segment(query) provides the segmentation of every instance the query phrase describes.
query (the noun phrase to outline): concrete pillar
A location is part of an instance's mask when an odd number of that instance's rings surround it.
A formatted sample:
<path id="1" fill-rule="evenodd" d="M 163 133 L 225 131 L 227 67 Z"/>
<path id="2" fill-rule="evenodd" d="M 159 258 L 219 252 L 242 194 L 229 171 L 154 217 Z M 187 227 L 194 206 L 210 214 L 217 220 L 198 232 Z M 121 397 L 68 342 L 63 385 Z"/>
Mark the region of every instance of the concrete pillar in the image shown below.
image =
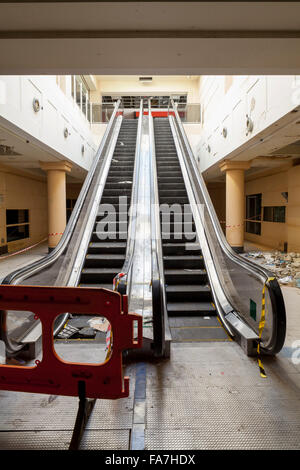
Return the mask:
<path id="1" fill-rule="evenodd" d="M 40 162 L 40 165 L 43 170 L 47 172 L 48 194 L 48 243 L 49 251 L 52 251 L 58 243 L 66 226 L 66 172 L 71 172 L 72 165 L 68 162 L 62 161 L 60 162 Z"/>
<path id="2" fill-rule="evenodd" d="M 226 237 L 228 242 L 236 252 L 242 252 L 244 245 L 244 231 L 245 209 L 245 200 L 244 177 L 245 170 L 250 168 L 251 164 L 250 162 L 235 161 L 226 161 L 219 165 L 221 170 L 226 172 Z"/>
<path id="3" fill-rule="evenodd" d="M 286 218 L 287 228 L 288 252 L 300 252 L 300 164 L 290 168 L 288 171 L 288 201 Z"/>

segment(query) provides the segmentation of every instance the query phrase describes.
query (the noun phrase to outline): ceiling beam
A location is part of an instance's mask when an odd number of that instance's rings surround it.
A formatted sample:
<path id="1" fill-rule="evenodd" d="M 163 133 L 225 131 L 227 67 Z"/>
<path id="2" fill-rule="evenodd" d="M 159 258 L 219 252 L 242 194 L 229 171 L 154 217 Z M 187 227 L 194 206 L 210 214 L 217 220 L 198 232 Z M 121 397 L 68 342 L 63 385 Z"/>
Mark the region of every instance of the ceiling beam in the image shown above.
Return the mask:
<path id="1" fill-rule="evenodd" d="M 118 39 L 123 38 L 159 39 L 169 38 L 180 39 L 206 39 L 215 38 L 220 39 L 224 38 L 228 39 L 232 38 L 234 39 L 243 38 L 247 39 L 258 38 L 280 38 L 278 39 L 300 38 L 300 30 L 295 30 L 289 31 L 285 30 L 281 31 L 277 30 L 253 31 L 244 31 L 238 30 L 230 31 L 210 30 L 206 31 L 200 30 L 115 30 L 101 30 L 97 31 L 93 30 L 76 30 L 64 31 L 60 30 L 46 31 L 29 31 L 0 31 L 0 39 L 110 39 L 114 38 Z"/>

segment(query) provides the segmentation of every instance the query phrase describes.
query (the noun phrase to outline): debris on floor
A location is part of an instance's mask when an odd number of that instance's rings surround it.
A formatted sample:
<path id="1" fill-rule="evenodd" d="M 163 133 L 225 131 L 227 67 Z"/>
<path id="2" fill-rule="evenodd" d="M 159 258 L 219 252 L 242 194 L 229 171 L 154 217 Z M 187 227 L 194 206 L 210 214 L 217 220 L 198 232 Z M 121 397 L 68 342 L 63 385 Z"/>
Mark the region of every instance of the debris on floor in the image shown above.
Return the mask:
<path id="1" fill-rule="evenodd" d="M 84 338 L 94 338 L 96 333 L 94 329 L 89 327 L 83 327 L 85 328 L 81 328 L 79 332 L 79 337 Z"/>
<path id="2" fill-rule="evenodd" d="M 94 329 L 102 332 L 106 332 L 108 328 L 109 324 L 108 320 L 106 318 L 102 317 L 96 317 L 89 320 L 88 321 L 89 326 Z"/>
<path id="3" fill-rule="evenodd" d="M 254 262 L 259 264 L 274 273 L 279 283 L 283 285 L 294 286 L 300 288 L 300 253 L 290 252 L 291 253 L 286 253 L 278 251 L 267 252 L 261 251 L 248 251 L 250 252 L 245 252 L 242 256 L 250 259 Z"/>
<path id="4" fill-rule="evenodd" d="M 99 317 L 83 315 L 74 315 L 72 314 L 63 329 L 57 334 L 56 338 L 61 340 L 62 339 L 96 339 L 101 342 L 105 340 L 105 336 L 107 331 L 110 324 L 108 320 L 104 317 Z"/>
<path id="5" fill-rule="evenodd" d="M 6 362 L 6 348 L 5 344 L 1 339 L 0 342 L 0 364 L 5 364 Z"/>
<path id="6" fill-rule="evenodd" d="M 74 327 L 70 325 L 67 325 L 58 333 L 57 338 L 60 339 L 67 339 L 72 337 L 77 333 L 79 332 L 79 328 Z"/>

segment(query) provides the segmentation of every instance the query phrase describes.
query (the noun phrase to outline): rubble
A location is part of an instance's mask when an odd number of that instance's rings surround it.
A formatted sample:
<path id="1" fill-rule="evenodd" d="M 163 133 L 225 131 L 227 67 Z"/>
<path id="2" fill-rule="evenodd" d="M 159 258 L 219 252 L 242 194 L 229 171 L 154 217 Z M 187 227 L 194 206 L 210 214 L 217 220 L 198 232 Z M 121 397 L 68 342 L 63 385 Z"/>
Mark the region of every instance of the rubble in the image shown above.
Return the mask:
<path id="1" fill-rule="evenodd" d="M 109 325 L 109 323 L 107 319 L 103 317 L 95 317 L 87 321 L 91 328 L 92 328 L 99 331 L 104 332 L 106 333 Z"/>
<path id="2" fill-rule="evenodd" d="M 1 339 L 0 341 L 0 364 L 6 364 L 6 349 L 5 344 Z"/>
<path id="3" fill-rule="evenodd" d="M 300 253 L 290 252 L 291 253 L 286 253 L 278 251 L 265 252 L 263 251 L 248 251 L 250 252 L 245 252 L 242 256 L 250 259 L 254 262 L 264 267 L 270 271 L 274 273 L 279 283 L 283 285 L 294 286 L 300 288 Z"/>

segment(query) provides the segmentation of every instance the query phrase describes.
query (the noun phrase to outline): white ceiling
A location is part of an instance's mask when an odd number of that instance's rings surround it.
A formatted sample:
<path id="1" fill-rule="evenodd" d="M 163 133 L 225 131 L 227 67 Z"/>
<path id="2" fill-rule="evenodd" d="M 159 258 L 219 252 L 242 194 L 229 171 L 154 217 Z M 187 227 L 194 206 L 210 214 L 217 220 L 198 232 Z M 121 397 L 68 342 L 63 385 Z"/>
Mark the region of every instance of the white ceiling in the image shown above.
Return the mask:
<path id="1" fill-rule="evenodd" d="M 41 145 L 39 147 L 33 139 L 27 139 L 16 133 L 11 132 L 4 128 L 0 127 L 0 145 L 4 145 L 12 148 L 20 155 L 14 156 L 15 155 L 10 156 L 0 155 L 0 163 L 28 173 L 46 179 L 46 173 L 40 169 L 40 161 L 61 161 L 54 156 L 53 152 L 46 152 Z M 67 175 L 67 181 L 71 183 L 81 181 L 85 178 L 86 174 L 85 170 L 73 164 L 72 175 Z"/>
<path id="2" fill-rule="evenodd" d="M 199 30 L 205 31 L 214 30 L 218 31 L 227 30 L 231 31 L 244 30 L 263 30 L 267 31 L 282 30 L 299 30 L 300 24 L 300 6 L 298 2 L 252 2 L 217 2 L 213 1 L 203 2 L 190 2 L 186 1 L 174 2 L 147 2 L 137 1 L 127 2 L 103 1 L 93 2 L 84 1 L 74 2 L 39 2 L 15 2 L 7 2 L 1 5 L 0 30 L 5 31 L 21 30 L 26 31 L 49 31 L 53 30 L 62 31 L 71 31 L 146 30 L 161 31 L 180 30 L 192 31 Z"/>
<path id="3" fill-rule="evenodd" d="M 128 74 L 194 75 L 211 74 L 291 74 L 300 72 L 300 2 L 114 2 L 80 2 L 15 3 L 9 2 L 0 4 L 0 74 L 44 74 L 88 73 L 101 75 Z"/>

